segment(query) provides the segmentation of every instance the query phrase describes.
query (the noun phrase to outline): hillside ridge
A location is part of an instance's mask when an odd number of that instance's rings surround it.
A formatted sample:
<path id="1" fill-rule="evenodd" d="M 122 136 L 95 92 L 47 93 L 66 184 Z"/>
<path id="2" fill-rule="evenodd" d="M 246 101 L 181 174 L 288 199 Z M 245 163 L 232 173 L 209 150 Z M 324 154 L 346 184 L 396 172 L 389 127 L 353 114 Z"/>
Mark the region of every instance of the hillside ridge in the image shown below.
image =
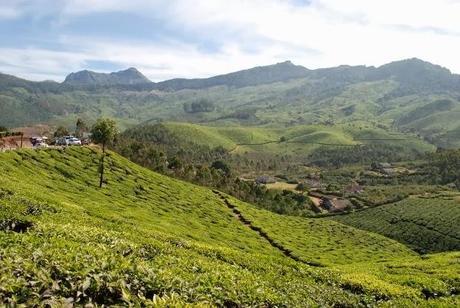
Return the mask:
<path id="1" fill-rule="evenodd" d="M 110 73 L 103 73 L 85 69 L 80 71 L 70 73 L 61 84 L 65 85 L 82 86 L 94 85 L 105 86 L 147 84 L 157 89 L 179 90 L 184 89 L 196 89 L 222 85 L 241 87 L 307 77 L 331 78 L 351 81 L 378 80 L 395 76 L 400 79 L 404 77 L 421 77 L 419 73 L 435 72 L 440 76 L 453 76 L 458 83 L 460 79 L 460 75 L 452 74 L 447 68 L 416 58 L 409 58 L 388 63 L 377 67 L 361 65 L 354 66 L 348 65 L 342 65 L 334 67 L 311 69 L 293 63 L 289 60 L 270 65 L 255 67 L 205 78 L 195 78 L 191 79 L 181 78 L 170 79 L 158 82 L 152 82 L 134 67 Z M 53 81 L 31 81 L 6 74 L 0 72 L 2 78 L 14 78 L 16 82 L 25 82 L 38 84 L 43 83 L 57 83 Z M 264 77 L 258 80 L 260 74 L 264 74 Z M 403 71 L 408 71 L 405 75 Z M 334 78 L 334 74 L 339 75 Z"/>

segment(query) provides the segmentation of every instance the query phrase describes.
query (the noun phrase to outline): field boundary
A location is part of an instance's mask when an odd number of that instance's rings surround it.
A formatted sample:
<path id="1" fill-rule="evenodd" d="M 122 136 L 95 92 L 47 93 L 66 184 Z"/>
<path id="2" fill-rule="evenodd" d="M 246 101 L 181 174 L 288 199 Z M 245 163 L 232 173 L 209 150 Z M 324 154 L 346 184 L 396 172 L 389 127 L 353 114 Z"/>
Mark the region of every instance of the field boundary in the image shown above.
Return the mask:
<path id="1" fill-rule="evenodd" d="M 235 205 L 230 202 L 224 194 L 216 190 L 212 190 L 223 202 L 232 212 L 236 219 L 237 219 L 244 225 L 248 227 L 252 230 L 258 233 L 258 235 L 268 241 L 270 245 L 280 251 L 284 255 L 289 258 L 293 260 L 310 266 L 319 267 L 325 267 L 322 264 L 315 262 L 303 260 L 297 256 L 293 254 L 291 250 L 285 247 L 273 239 L 261 228 L 253 225 L 251 221 L 243 216 L 241 212 L 237 208 Z"/>

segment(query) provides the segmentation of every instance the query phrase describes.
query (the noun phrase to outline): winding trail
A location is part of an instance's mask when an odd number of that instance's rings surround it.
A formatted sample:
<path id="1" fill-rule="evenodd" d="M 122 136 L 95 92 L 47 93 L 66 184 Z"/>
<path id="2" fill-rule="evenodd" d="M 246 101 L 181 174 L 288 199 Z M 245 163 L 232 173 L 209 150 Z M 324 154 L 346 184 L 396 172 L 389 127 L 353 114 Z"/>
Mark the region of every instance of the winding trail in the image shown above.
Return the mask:
<path id="1" fill-rule="evenodd" d="M 244 225 L 248 227 L 252 230 L 258 233 L 259 236 L 269 242 L 270 245 L 278 250 L 287 257 L 293 260 L 310 266 L 319 267 L 324 267 L 323 265 L 315 262 L 307 261 L 303 260 L 297 256 L 293 254 L 293 252 L 279 243 L 273 239 L 261 228 L 253 225 L 251 221 L 243 216 L 241 212 L 237 208 L 237 207 L 230 202 L 222 192 L 216 190 L 213 190 L 213 194 L 214 192 L 232 212 L 236 219 Z"/>

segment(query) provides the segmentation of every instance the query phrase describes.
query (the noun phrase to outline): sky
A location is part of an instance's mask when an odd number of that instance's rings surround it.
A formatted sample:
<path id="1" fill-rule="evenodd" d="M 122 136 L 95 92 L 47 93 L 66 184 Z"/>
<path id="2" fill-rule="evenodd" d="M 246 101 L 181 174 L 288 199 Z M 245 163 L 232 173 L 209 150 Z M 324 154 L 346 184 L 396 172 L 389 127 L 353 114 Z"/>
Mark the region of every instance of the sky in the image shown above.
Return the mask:
<path id="1" fill-rule="evenodd" d="M 179 77 L 191 78 L 206 77 L 261 65 L 268 65 L 288 60 L 311 69 L 341 65 L 368 65 L 378 66 L 392 61 L 416 57 L 449 68 L 452 72 L 460 73 L 460 0 L 215 0 L 0 0 L 0 72 L 32 80 L 52 80 L 61 81 L 71 72 L 87 69 L 102 72 L 109 72 L 135 67 L 154 82 Z"/>

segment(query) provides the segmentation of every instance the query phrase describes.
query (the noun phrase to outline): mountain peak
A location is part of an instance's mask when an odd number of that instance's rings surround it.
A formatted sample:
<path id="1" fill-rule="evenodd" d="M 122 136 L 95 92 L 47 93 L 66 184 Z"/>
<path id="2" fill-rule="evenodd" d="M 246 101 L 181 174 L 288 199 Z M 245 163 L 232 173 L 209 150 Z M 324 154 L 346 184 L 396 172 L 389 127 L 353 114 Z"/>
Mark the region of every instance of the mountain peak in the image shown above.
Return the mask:
<path id="1" fill-rule="evenodd" d="M 394 68 L 403 68 L 407 69 L 412 68 L 416 68 L 422 70 L 428 70 L 437 71 L 443 73 L 447 73 L 451 74 L 450 70 L 439 65 L 434 64 L 415 57 L 414 58 L 410 58 L 391 62 L 387 64 L 382 65 L 377 69 Z"/>
<path id="2" fill-rule="evenodd" d="M 433 64 L 429 62 L 422 60 L 418 58 L 411 58 L 392 62 L 381 66 L 377 68 L 379 72 L 387 75 L 398 76 L 402 79 L 419 79 L 428 75 L 434 78 L 448 77 L 452 74 L 450 70 L 439 65 Z"/>
<path id="3" fill-rule="evenodd" d="M 97 85 L 101 86 L 114 85 L 123 85 L 144 84 L 152 82 L 148 79 L 134 67 L 127 68 L 128 69 L 110 73 L 101 73 L 85 70 L 69 74 L 64 81 L 64 84 L 68 84 L 76 86 L 82 86 Z"/>
<path id="4" fill-rule="evenodd" d="M 277 63 L 277 65 L 294 65 L 291 60 L 287 60 L 282 62 Z"/>
<path id="5" fill-rule="evenodd" d="M 134 67 L 130 67 L 124 70 L 122 70 L 115 72 L 110 73 L 112 74 L 129 73 L 135 73 L 141 75 L 143 74 L 140 71 Z"/>

